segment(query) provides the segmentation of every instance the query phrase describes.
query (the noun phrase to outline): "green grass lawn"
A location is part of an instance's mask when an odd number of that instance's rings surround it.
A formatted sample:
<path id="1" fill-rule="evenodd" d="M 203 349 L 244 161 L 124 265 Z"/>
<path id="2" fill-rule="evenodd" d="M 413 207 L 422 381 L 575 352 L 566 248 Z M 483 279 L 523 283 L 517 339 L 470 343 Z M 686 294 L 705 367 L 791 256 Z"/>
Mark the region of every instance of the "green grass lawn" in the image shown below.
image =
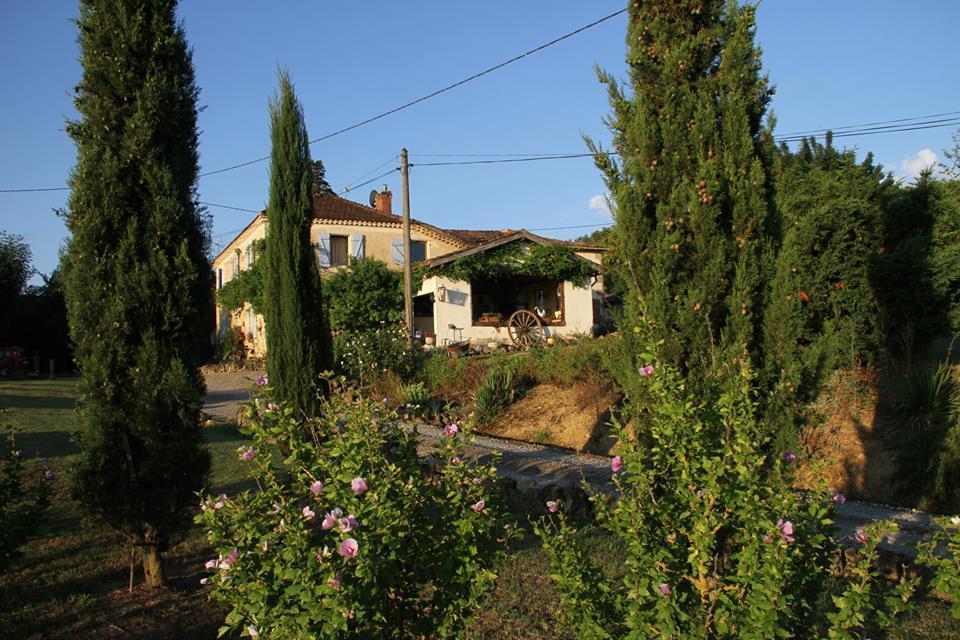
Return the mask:
<path id="1" fill-rule="evenodd" d="M 70 465 L 78 450 L 69 436 L 75 424 L 74 403 L 77 383 L 73 380 L 0 382 L 0 405 L 9 410 L 0 420 L 19 429 L 18 443 L 31 465 L 49 464 L 58 474 L 53 502 L 45 520 L 38 524 L 35 534 L 23 548 L 23 556 L 10 571 L 0 576 L 0 637 L 27 639 L 107 638 L 164 639 L 214 639 L 225 612 L 207 600 L 207 590 L 198 583 L 203 574 L 202 563 L 211 555 L 200 531 L 194 530 L 166 556 L 170 587 L 154 591 L 137 587 L 131 595 L 127 591 L 130 560 L 128 548 L 116 534 L 99 524 L 85 520 L 69 495 Z M 576 633 L 560 624 L 557 595 L 550 581 L 547 559 L 531 537 L 521 540 L 499 569 L 499 583 L 472 625 L 468 636 L 475 639 L 508 640 L 576 639 Z M 243 438 L 232 425 L 220 424 L 204 429 L 213 459 L 211 491 L 232 493 L 246 486 L 243 468 L 235 453 Z M 926 601 L 919 606 L 898 638 L 960 640 L 960 627 L 942 603 Z M 585 533 L 598 558 L 613 570 L 621 566 L 622 552 L 613 539 L 595 530 Z"/>

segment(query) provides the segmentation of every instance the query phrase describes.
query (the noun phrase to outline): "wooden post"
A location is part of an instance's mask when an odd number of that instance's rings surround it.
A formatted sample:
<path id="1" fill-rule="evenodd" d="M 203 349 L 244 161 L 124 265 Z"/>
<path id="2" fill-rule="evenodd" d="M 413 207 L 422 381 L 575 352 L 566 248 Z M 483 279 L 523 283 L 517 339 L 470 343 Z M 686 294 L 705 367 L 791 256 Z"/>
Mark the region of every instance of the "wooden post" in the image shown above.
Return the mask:
<path id="1" fill-rule="evenodd" d="M 403 248 L 404 254 L 403 261 L 404 297 L 404 320 L 407 330 L 407 344 L 412 347 L 414 336 L 413 310 L 412 299 L 413 295 L 412 288 L 412 274 L 409 195 L 408 156 L 408 151 L 404 147 L 401 151 L 401 165 L 403 220 L 402 224 L 403 234 Z"/>

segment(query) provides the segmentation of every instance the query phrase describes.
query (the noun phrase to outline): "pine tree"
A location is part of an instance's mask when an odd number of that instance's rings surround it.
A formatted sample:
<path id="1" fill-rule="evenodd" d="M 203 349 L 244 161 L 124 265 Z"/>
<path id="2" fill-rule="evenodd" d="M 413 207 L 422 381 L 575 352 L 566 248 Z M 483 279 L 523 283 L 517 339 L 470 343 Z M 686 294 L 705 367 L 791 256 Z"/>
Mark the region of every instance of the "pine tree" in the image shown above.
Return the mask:
<path id="1" fill-rule="evenodd" d="M 82 374 L 79 410 L 81 452 L 75 475 L 75 494 L 90 512 L 123 533 L 141 551 L 146 582 L 153 587 L 163 583 L 161 552 L 190 525 L 190 510 L 208 475 L 209 456 L 201 435 L 200 414 L 203 383 L 197 360 L 207 341 L 212 282 L 206 256 L 209 235 L 196 202 L 198 90 L 183 28 L 176 22 L 174 0 L 83 0 L 77 22 L 83 74 L 74 98 L 79 117 L 66 128 L 77 145 L 78 159 L 70 179 L 71 193 L 66 218 L 71 236 L 65 258 L 65 288 L 71 333 Z"/>
<path id="2" fill-rule="evenodd" d="M 311 163 L 307 133 L 301 106 L 296 98 L 289 74 L 283 70 L 279 75 L 280 91 L 270 104 L 272 150 L 264 278 L 264 313 L 267 332 L 267 356 L 270 381 L 278 398 L 294 405 L 301 411 L 312 414 L 323 386 L 318 384 L 318 375 L 332 366 L 332 352 L 328 320 L 325 312 L 318 269 L 310 239 L 310 230 L 313 218 L 313 183 L 322 178 L 322 164 Z"/>
<path id="3" fill-rule="evenodd" d="M 772 223 L 769 175 L 773 144 L 762 122 L 772 91 L 761 73 L 759 51 L 753 41 L 756 8 L 718 0 L 683 0 L 676 2 L 631 2 L 628 35 L 629 93 L 609 74 L 600 72 L 601 81 L 607 85 L 613 112 L 608 119 L 619 161 L 602 152 L 597 158 L 615 205 L 615 276 L 624 283 L 627 322 L 636 326 L 641 315 L 653 321 L 663 345 L 662 355 L 693 381 L 710 370 L 719 358 L 727 362 L 745 355 L 759 361 L 758 351 Z"/>
<path id="4" fill-rule="evenodd" d="M 806 139 L 795 154 L 782 146 L 777 179 L 777 202 L 783 228 L 782 248 L 778 254 L 764 330 L 769 385 L 773 390 L 770 420 L 775 423 L 782 448 L 789 446 L 795 435 L 802 406 L 813 400 L 831 372 L 876 363 L 881 359 L 883 342 L 880 324 L 880 308 L 871 278 L 875 258 L 880 248 L 884 208 L 895 186 L 869 154 L 858 164 L 853 150 L 837 151 L 828 135 L 826 146 Z"/>

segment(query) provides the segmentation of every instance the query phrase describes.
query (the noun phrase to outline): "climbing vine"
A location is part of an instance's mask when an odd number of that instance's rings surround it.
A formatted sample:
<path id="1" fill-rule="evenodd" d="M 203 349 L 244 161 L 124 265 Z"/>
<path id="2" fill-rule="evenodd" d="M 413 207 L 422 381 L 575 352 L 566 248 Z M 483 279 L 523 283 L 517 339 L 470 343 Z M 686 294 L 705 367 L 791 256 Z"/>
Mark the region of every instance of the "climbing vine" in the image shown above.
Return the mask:
<path id="1" fill-rule="evenodd" d="M 263 314 L 263 260 L 256 260 L 251 266 L 237 274 L 217 291 L 217 301 L 220 306 L 230 311 L 241 309 L 245 303 L 250 303 L 256 313 Z M 262 256 L 265 246 L 265 241 L 261 239 L 253 242 L 253 250 L 256 256 Z"/>
<path id="2" fill-rule="evenodd" d="M 509 279 L 519 275 L 530 276 L 547 280 L 569 280 L 577 286 L 583 286 L 584 281 L 597 273 L 599 266 L 577 256 L 574 248 L 564 245 L 543 245 L 531 243 L 513 242 L 485 252 L 479 252 L 459 258 L 449 264 L 421 267 L 420 272 L 424 278 L 440 276 L 453 280 L 466 281 L 482 280 L 493 281 Z"/>

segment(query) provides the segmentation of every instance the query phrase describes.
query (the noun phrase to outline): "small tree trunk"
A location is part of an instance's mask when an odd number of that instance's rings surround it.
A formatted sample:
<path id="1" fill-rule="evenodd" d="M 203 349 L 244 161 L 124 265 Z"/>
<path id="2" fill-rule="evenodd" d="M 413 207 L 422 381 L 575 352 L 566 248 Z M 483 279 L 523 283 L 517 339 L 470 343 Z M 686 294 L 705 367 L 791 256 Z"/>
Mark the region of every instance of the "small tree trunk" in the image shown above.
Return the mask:
<path id="1" fill-rule="evenodd" d="M 129 557 L 130 564 L 129 571 L 129 578 L 128 593 L 132 593 L 133 589 L 134 582 L 135 548 L 131 546 L 130 548 Z"/>
<path id="2" fill-rule="evenodd" d="M 152 588 L 159 587 L 164 585 L 164 580 L 161 554 L 159 548 L 156 544 L 147 544 L 142 547 L 142 560 L 146 585 Z"/>

